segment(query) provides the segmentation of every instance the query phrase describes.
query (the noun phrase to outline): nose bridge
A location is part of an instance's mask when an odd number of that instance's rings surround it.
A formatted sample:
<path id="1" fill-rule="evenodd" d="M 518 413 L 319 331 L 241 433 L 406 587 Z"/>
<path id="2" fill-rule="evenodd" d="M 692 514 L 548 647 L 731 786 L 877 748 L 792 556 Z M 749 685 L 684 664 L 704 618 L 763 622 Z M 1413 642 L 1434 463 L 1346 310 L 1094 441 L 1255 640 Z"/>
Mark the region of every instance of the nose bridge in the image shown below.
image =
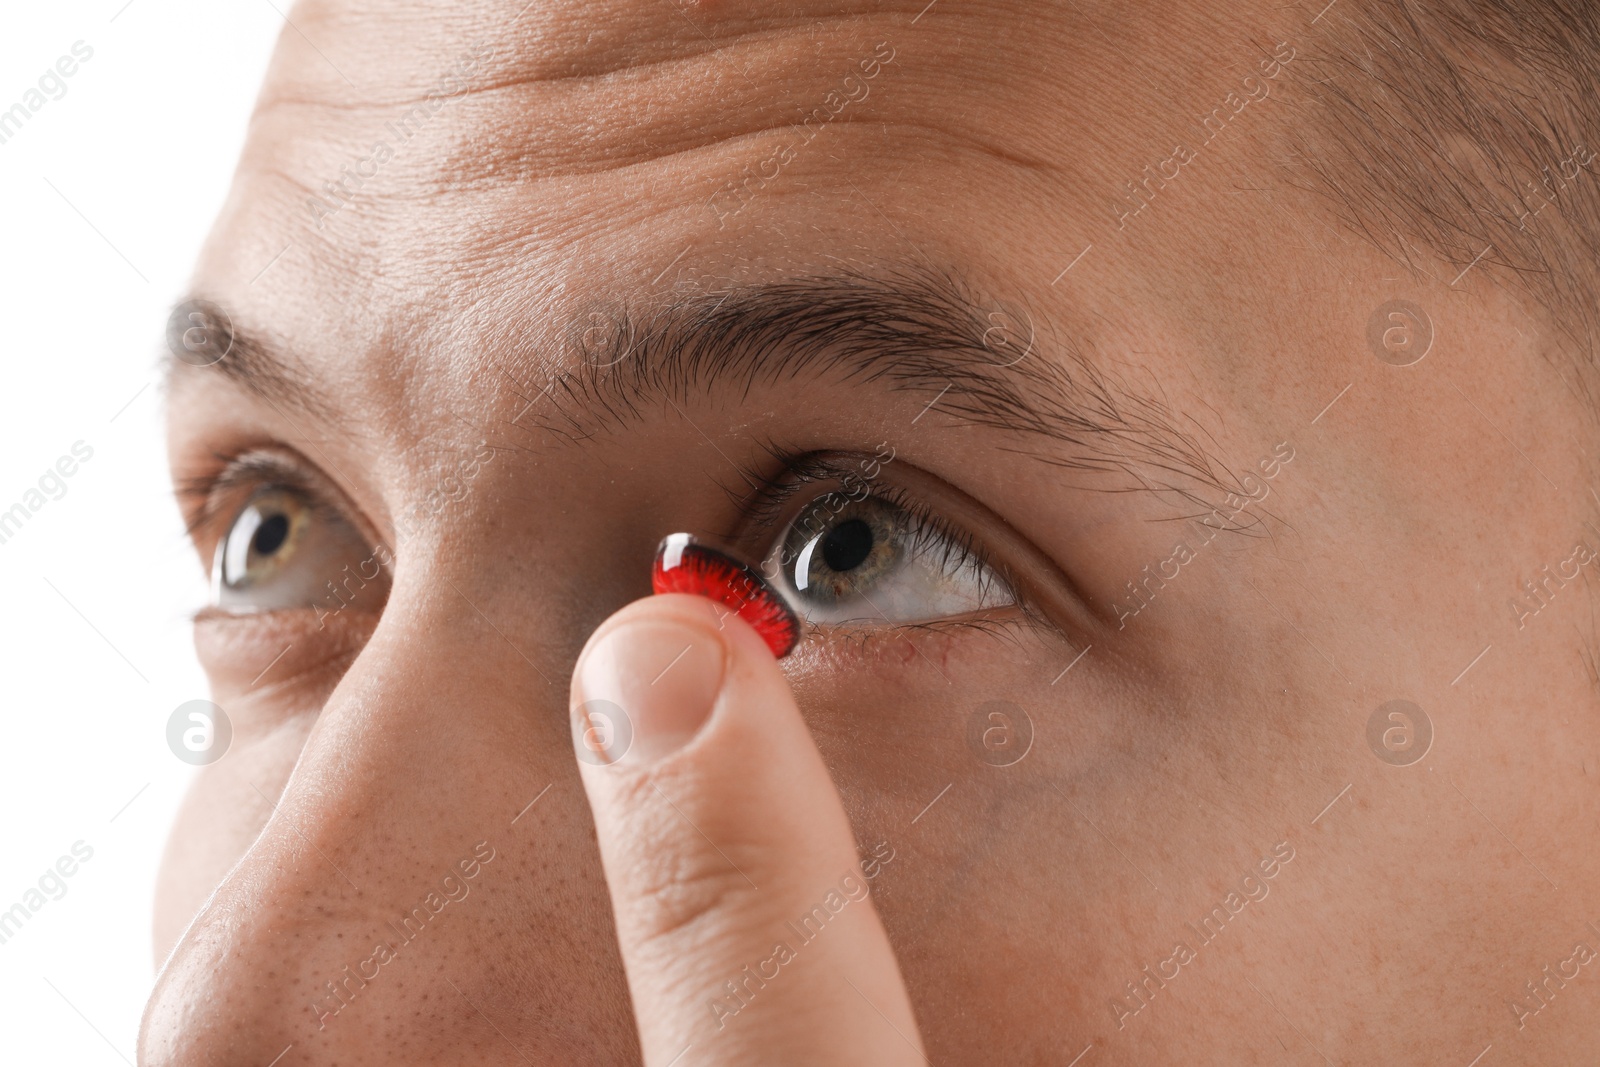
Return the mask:
<path id="1" fill-rule="evenodd" d="M 171 957 L 147 1012 L 141 1059 L 154 1063 L 237 1062 L 241 1046 L 265 1063 L 290 1043 L 299 1062 L 388 1062 L 373 1035 L 409 1032 L 409 1049 L 446 1041 L 428 1062 L 445 1062 L 476 1045 L 504 994 L 478 983 L 522 962 L 503 934 L 512 921 L 535 937 L 541 954 L 570 941 L 571 958 L 603 956 L 610 943 L 609 916 L 589 906 L 575 923 L 573 902 L 603 899 L 603 884 L 573 759 L 566 715 L 568 665 L 553 661 L 562 639 L 537 632 L 537 619 L 507 612 L 508 591 L 439 571 L 427 583 L 397 584 L 384 617 L 318 717 L 265 829 L 202 910 Z M 619 963 L 584 978 L 607 987 L 607 1003 L 626 1004 Z M 492 1025 L 514 1032 L 517 1020 L 503 1017 Z M 559 1032 L 544 1032 L 537 1040 L 561 1042 Z M 533 995 L 541 979 L 521 983 Z M 483 959 L 503 954 L 487 971 Z"/>
<path id="2" fill-rule="evenodd" d="M 548 644 L 526 622 L 496 621 L 459 590 L 463 583 L 447 576 L 414 594 L 400 586 L 374 634 L 331 696 L 310 735 L 263 838 L 279 830 L 333 867 L 336 854 L 357 868 L 381 871 L 403 858 L 418 862 L 471 845 L 517 812 L 504 809 L 529 790 L 572 772 L 566 721 L 566 667 L 546 660 Z M 496 774 L 471 773 L 494 764 Z"/>

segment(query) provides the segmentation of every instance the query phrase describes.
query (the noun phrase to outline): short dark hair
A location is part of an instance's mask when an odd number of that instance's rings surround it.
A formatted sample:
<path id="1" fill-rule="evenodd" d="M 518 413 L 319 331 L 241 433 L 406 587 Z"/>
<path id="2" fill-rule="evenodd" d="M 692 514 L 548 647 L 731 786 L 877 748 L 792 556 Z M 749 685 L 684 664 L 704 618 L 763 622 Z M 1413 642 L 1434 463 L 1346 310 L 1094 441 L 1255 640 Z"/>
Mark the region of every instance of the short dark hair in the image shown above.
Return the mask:
<path id="1" fill-rule="evenodd" d="M 1414 270 L 1427 270 L 1418 252 L 1430 252 L 1458 270 L 1481 271 L 1531 301 L 1530 310 L 1557 330 L 1583 367 L 1596 370 L 1595 340 L 1600 337 L 1600 48 L 1600 4 L 1593 0 L 1344 0 L 1325 14 L 1307 40 L 1301 77 L 1310 114 L 1290 123 L 1295 161 L 1305 165 L 1312 187 L 1331 198 L 1339 218 Z M 1576 387 L 1593 398 L 1594 385 L 1584 373 Z"/>

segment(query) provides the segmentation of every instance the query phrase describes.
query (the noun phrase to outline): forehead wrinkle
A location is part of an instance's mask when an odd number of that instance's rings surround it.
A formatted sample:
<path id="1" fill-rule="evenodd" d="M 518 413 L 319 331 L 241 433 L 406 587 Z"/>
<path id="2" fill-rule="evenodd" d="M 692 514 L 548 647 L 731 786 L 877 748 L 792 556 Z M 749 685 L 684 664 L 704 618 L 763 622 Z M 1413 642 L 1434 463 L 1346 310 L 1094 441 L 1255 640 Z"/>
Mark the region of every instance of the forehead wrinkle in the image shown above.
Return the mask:
<path id="1" fill-rule="evenodd" d="M 497 69 L 492 77 L 478 77 L 447 94 L 454 99 L 524 88 L 570 86 L 583 91 L 632 77 L 648 77 L 673 65 L 709 59 L 761 34 L 750 33 L 733 40 L 695 37 L 686 49 L 674 41 L 655 39 L 662 47 L 642 55 L 635 52 L 607 53 L 587 62 L 574 61 L 548 67 L 536 66 L 502 50 L 494 58 Z M 440 60 L 448 58 L 448 49 L 430 48 L 425 55 L 434 62 L 419 64 L 415 81 L 396 88 L 392 95 L 346 99 L 326 94 L 304 93 L 305 86 L 269 83 L 258 102 L 255 114 L 299 108 L 312 108 L 356 114 L 379 112 L 423 103 L 450 69 Z"/>
<path id="2" fill-rule="evenodd" d="M 381 141 L 397 160 L 382 166 L 377 188 L 403 183 L 424 192 L 523 183 L 549 176 L 581 175 L 725 146 L 801 125 L 848 76 L 862 77 L 857 63 L 871 58 L 878 38 L 854 22 L 855 35 L 835 43 L 825 29 L 810 27 L 804 37 L 782 34 L 731 43 L 612 72 L 599 77 L 493 72 L 446 100 L 434 118 L 423 98 L 407 93 L 388 103 L 349 102 L 334 94 L 267 97 L 255 115 L 246 160 L 254 170 L 283 169 L 282 159 L 291 153 L 308 173 L 302 188 L 339 177 L 341 165 L 372 154 Z M 828 126 L 884 125 L 883 93 L 870 92 Z M 756 78 L 743 75 L 744 60 L 724 54 L 739 44 L 760 56 Z M 831 58 L 817 59 L 817 40 L 826 40 Z"/>
<path id="3" fill-rule="evenodd" d="M 548 195 L 572 216 L 574 205 L 611 219 L 602 200 L 616 196 L 616 183 L 586 183 L 577 179 L 609 169 L 620 182 L 652 181 L 650 194 L 675 192 L 686 211 L 740 178 L 742 166 L 759 162 L 765 143 L 801 121 L 871 50 L 878 33 L 920 53 L 916 64 L 897 62 L 866 98 L 826 126 L 829 145 L 814 145 L 799 167 L 827 167 L 845 137 L 878 136 L 890 158 L 925 154 L 953 167 L 952 156 L 969 151 L 1040 172 L 1058 172 L 1034 133 L 1053 123 L 1019 120 L 1019 109 L 1006 106 L 1009 118 L 951 105 L 951 93 L 1006 77 L 973 69 L 952 48 L 951 25 L 964 37 L 989 28 L 994 15 L 966 14 L 929 34 L 900 10 L 863 17 L 847 15 L 799 23 L 799 30 L 767 29 L 773 19 L 753 23 L 749 32 L 721 35 L 710 52 L 703 37 L 671 50 L 682 57 L 578 85 L 559 67 L 545 70 L 556 82 L 504 80 L 530 60 L 496 51 L 482 91 L 464 94 L 404 146 L 359 191 L 356 205 L 332 225 L 334 240 L 350 234 L 349 219 L 390 200 L 389 210 L 420 208 L 428 221 L 413 233 L 433 235 L 455 196 L 498 187 L 516 193 L 515 218 L 554 217 L 537 202 Z M 307 104 L 287 105 L 260 113 L 247 153 L 247 169 L 290 179 L 289 218 L 325 214 L 327 204 L 313 212 L 312 199 L 385 135 L 382 109 L 361 113 L 337 109 L 348 88 L 335 84 L 309 96 L 329 105 L 319 118 Z M 456 42 L 468 42 L 475 20 L 469 7 L 463 30 L 449 19 Z M 395 62 L 396 77 L 416 83 L 418 62 Z M 536 188 L 534 182 L 551 177 L 575 179 L 571 186 Z M 519 35 L 502 27 L 495 30 L 495 49 Z M 663 163 L 657 173 L 630 175 L 627 167 Z M 434 71 L 443 65 L 431 52 L 425 68 Z M 418 220 L 385 219 L 403 230 Z M 1038 95 L 1022 85 L 1011 85 L 1008 92 Z M 829 55 L 839 59 L 838 70 L 826 69 Z M 676 20 L 668 0 L 658 2 Z"/>
<path id="4" fill-rule="evenodd" d="M 733 49 L 752 39 L 871 20 L 903 26 L 915 12 L 869 0 L 775 4 L 765 0 L 697 5 L 692 17 L 677 0 L 572 0 L 550 3 L 539 0 L 494 0 L 376 5 L 365 11 L 345 0 L 302 0 L 292 11 L 292 29 L 286 26 L 260 101 L 273 105 L 307 99 L 292 90 L 296 85 L 316 89 L 311 99 L 335 99 L 343 106 L 383 106 L 418 97 L 447 69 L 451 58 L 484 45 L 490 57 L 488 86 L 572 80 L 601 81 L 613 75 Z M 371 96 L 372 87 L 396 86 L 399 97 Z M 729 67 L 747 74 L 742 64 Z"/>
<path id="5" fill-rule="evenodd" d="M 550 173 L 578 173 L 803 122 L 882 40 L 917 54 L 899 62 L 830 127 L 890 120 L 946 133 L 953 127 L 992 153 L 1038 161 L 1045 153 L 993 116 L 972 109 L 972 86 L 1005 87 L 1011 98 L 1037 102 L 1037 88 L 1018 84 L 1017 72 L 1039 62 L 1017 53 L 998 71 L 961 47 L 967 37 L 1006 41 L 1003 8 L 940 13 L 939 26 L 911 24 L 924 5 L 782 5 L 776 14 L 760 4 L 717 4 L 711 23 L 697 11 L 693 28 L 670 0 L 647 0 L 642 15 L 624 3 L 614 21 L 651 27 L 653 32 L 619 36 L 607 20 L 586 9 L 571 30 L 554 14 L 559 30 L 523 31 L 523 22 L 548 14 L 542 4 L 511 25 L 478 26 L 484 5 L 469 5 L 433 30 L 394 41 L 395 60 L 374 78 L 378 85 L 402 84 L 405 91 L 370 93 L 365 75 L 351 74 L 363 86 L 360 94 L 307 60 L 295 77 L 276 78 L 265 94 L 261 119 L 279 145 L 306 141 L 306 107 L 326 101 L 334 124 L 308 152 L 322 158 L 312 169 L 313 181 L 337 176 L 339 165 L 368 152 L 383 126 L 384 106 L 403 113 L 455 53 L 485 39 L 494 53 L 469 79 L 476 88 L 449 102 L 449 118 L 435 120 L 424 135 L 430 143 L 406 148 L 407 158 L 385 170 L 432 168 L 426 184 L 441 188 L 487 179 L 515 182 Z M 354 20 L 342 30 L 372 34 L 360 55 L 390 42 L 382 26 Z M 395 102 L 351 111 L 346 101 L 365 97 Z M 1036 130 L 1051 124 L 1034 120 L 1023 127 Z M 884 109 L 891 92 L 899 99 Z"/>

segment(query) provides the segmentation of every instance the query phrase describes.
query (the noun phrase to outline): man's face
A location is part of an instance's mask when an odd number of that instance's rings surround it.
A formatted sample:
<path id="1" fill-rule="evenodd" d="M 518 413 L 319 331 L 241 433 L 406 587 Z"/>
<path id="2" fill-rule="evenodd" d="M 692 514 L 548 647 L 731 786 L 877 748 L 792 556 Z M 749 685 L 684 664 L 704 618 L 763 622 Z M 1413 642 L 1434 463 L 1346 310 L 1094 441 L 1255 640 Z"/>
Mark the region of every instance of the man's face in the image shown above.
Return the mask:
<path id="1" fill-rule="evenodd" d="M 426 10 L 330 2 L 300 4 L 274 63 L 235 185 L 198 270 L 196 291 L 232 319 L 229 355 L 173 373 L 170 446 L 208 568 L 222 544 L 221 608 L 197 620 L 196 644 L 233 729 L 231 748 L 199 777 L 170 842 L 156 922 L 162 970 L 142 1039 L 150 1063 L 308 1063 L 632 1063 L 640 1054 L 593 830 L 569 744 L 567 677 L 588 633 L 648 587 L 658 540 L 682 529 L 770 571 L 813 622 L 785 670 L 852 821 L 932 1062 L 1109 1063 L 1456 1062 L 1480 1053 L 1560 1058 L 1600 1021 L 1600 997 L 1571 966 L 1600 875 L 1579 831 L 1596 825 L 1586 579 L 1540 577 L 1583 569 L 1600 536 L 1587 527 L 1578 402 L 1538 354 L 1544 330 L 1480 277 L 1406 271 L 1339 229 L 1287 144 L 1324 28 L 1310 11 L 1270 4 L 858 5 L 484 0 Z M 813 532 L 833 546 L 798 586 L 796 556 Z"/>

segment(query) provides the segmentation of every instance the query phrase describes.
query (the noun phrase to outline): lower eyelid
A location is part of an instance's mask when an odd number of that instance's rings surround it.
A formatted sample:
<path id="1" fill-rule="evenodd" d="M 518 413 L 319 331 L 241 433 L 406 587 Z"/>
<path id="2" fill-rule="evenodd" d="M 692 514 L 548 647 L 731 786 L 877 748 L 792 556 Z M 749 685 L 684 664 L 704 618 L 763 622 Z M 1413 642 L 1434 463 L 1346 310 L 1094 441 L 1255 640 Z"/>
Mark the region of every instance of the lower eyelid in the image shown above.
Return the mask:
<path id="1" fill-rule="evenodd" d="M 194 648 L 219 700 L 265 694 L 287 686 L 306 686 L 317 693 L 330 692 L 366 644 L 377 624 L 378 613 L 349 611 L 340 616 L 317 619 L 313 610 L 300 608 L 242 614 L 207 607 L 194 616 Z"/>
<path id="2" fill-rule="evenodd" d="M 1061 637 L 1055 626 L 1015 606 L 992 610 L 983 617 L 942 619 L 922 622 L 865 625 L 839 624 L 807 624 L 805 636 L 791 657 L 798 668 L 812 669 L 838 657 L 849 657 L 837 666 L 846 669 L 883 666 L 932 667 L 943 673 L 942 663 L 957 649 L 975 641 L 998 642 L 1010 646 L 1039 642 L 1054 645 Z"/>

